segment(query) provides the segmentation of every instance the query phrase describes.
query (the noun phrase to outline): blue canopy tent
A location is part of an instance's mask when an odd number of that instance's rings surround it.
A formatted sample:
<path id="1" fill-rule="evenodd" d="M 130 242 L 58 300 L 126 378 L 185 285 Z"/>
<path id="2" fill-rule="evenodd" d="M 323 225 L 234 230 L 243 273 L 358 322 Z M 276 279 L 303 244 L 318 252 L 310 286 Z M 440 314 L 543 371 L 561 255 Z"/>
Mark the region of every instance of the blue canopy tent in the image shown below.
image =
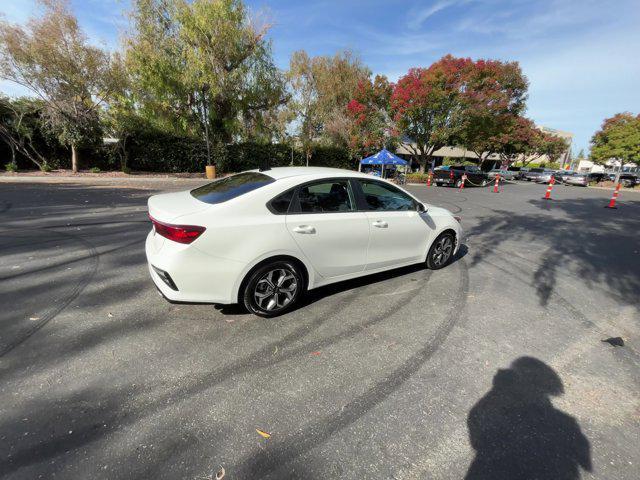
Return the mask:
<path id="1" fill-rule="evenodd" d="M 360 161 L 360 170 L 362 165 L 382 165 L 382 176 L 384 176 L 384 169 L 385 165 L 389 165 L 404 166 L 408 165 L 408 162 L 394 154 L 385 149 L 383 149 L 376 154 L 369 157 L 365 158 Z"/>

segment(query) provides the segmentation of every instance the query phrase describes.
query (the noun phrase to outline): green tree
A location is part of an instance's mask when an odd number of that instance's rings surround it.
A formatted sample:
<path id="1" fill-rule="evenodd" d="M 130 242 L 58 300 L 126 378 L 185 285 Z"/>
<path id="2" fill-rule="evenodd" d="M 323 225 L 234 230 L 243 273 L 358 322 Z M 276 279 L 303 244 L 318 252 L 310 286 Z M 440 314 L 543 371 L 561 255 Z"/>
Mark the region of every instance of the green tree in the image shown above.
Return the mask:
<path id="1" fill-rule="evenodd" d="M 0 76 L 27 89 L 43 102 L 46 122 L 48 126 L 58 137 L 63 144 L 71 147 L 73 172 L 78 170 L 78 147 L 84 144 L 99 141 L 100 135 L 99 110 L 116 87 L 117 76 L 112 75 L 112 54 L 90 45 L 64 0 L 40 0 L 44 8 L 43 16 L 31 18 L 25 26 L 0 21 Z"/>
<path id="2" fill-rule="evenodd" d="M 303 50 L 292 53 L 290 67 L 287 73 L 291 94 L 288 106 L 294 119 L 296 134 L 308 162 L 311 158 L 315 145 L 320 144 L 346 147 L 349 141 L 348 132 L 349 120 L 347 106 L 360 81 L 369 80 L 370 71 L 357 56 L 348 51 L 340 52 L 333 56 L 321 56 L 311 57 Z"/>
<path id="3" fill-rule="evenodd" d="M 17 168 L 17 158 L 16 154 L 20 154 L 41 169 L 46 169 L 49 163 L 44 153 L 48 138 L 44 135 L 43 102 L 28 98 L 20 98 L 13 100 L 1 95 L 0 100 L 0 137 L 10 148 L 12 155 L 11 163 Z"/>
<path id="4" fill-rule="evenodd" d="M 207 144 L 208 163 L 212 164 L 213 151 L 222 152 L 225 143 L 230 142 L 243 131 L 242 125 L 264 126 L 263 113 L 285 102 L 284 79 L 273 63 L 270 43 L 264 38 L 269 27 L 250 17 L 241 0 L 197 0 L 190 2 L 183 0 L 136 0 L 133 12 L 134 33 L 126 41 L 126 60 L 132 76 L 132 90 L 139 104 L 141 115 L 157 127 L 179 134 L 202 134 Z"/>
<path id="5" fill-rule="evenodd" d="M 635 115 L 627 112 L 617 114 L 611 118 L 605 119 L 600 130 L 595 133 L 591 140 L 591 158 L 594 162 L 602 164 L 611 159 L 615 159 L 619 160 L 623 163 L 633 162 L 637 163 L 640 159 L 640 115 Z"/>

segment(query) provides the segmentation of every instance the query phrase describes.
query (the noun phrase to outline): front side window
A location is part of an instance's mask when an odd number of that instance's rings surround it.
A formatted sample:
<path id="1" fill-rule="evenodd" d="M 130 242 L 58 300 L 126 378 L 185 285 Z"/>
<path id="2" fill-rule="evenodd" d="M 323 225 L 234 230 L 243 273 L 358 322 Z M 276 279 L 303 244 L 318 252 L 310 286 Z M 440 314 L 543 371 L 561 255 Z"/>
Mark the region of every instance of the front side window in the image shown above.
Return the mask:
<path id="1" fill-rule="evenodd" d="M 239 174 L 226 177 L 195 189 L 190 192 L 193 197 L 203 202 L 211 204 L 221 203 L 240 196 L 251 191 L 274 182 L 273 178 L 258 172 L 245 172 Z"/>
<path id="2" fill-rule="evenodd" d="M 365 180 L 360 181 L 366 204 L 369 210 L 382 211 L 400 211 L 415 210 L 415 201 L 410 196 L 390 185 L 380 182 Z"/>
<path id="3" fill-rule="evenodd" d="M 343 212 L 354 211 L 354 206 L 353 197 L 347 180 L 333 180 L 301 186 L 298 191 L 298 197 L 300 213 L 318 213 Z"/>

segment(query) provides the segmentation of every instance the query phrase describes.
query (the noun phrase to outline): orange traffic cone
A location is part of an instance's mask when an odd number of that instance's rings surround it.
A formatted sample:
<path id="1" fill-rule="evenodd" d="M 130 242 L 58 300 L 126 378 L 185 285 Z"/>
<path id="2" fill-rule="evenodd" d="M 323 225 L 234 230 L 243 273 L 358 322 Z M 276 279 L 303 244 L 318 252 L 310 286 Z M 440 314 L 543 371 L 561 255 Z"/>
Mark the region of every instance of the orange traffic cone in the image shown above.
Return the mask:
<path id="1" fill-rule="evenodd" d="M 496 175 L 495 179 L 494 190 L 493 188 L 493 193 L 499 193 L 499 187 L 500 175 Z"/>
<path id="2" fill-rule="evenodd" d="M 461 184 L 459 190 L 460 191 L 462 191 L 464 189 L 466 180 L 467 178 L 466 174 L 463 174 L 461 180 Z"/>
<path id="3" fill-rule="evenodd" d="M 427 187 L 430 187 L 432 182 L 432 175 L 431 171 L 429 171 L 427 179 Z"/>
<path id="4" fill-rule="evenodd" d="M 617 209 L 616 205 L 616 201 L 619 194 L 619 191 L 621 187 L 621 183 L 618 183 L 615 188 L 609 203 L 605 208 L 613 209 Z"/>
<path id="5" fill-rule="evenodd" d="M 551 200 L 551 192 L 553 188 L 553 186 L 555 182 L 555 178 L 552 176 L 549 182 L 548 187 L 546 191 L 545 196 L 542 198 L 545 200 Z"/>

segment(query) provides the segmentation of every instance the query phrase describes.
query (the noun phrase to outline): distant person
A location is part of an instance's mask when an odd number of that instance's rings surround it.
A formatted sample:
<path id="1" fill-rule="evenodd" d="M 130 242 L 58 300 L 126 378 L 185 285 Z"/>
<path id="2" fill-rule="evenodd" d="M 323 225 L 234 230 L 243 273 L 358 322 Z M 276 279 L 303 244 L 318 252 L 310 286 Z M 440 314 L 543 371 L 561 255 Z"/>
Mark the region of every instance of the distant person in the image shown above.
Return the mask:
<path id="1" fill-rule="evenodd" d="M 476 451 L 476 455 L 466 475 L 466 480 L 491 479 L 523 480 L 528 479 L 571 480 L 580 478 L 580 468 L 590 472 L 592 468 L 589 442 L 582 432 L 576 420 L 553 406 L 549 397 L 564 394 L 562 381 L 552 368 L 535 358 L 521 357 L 514 361 L 508 370 L 499 370 L 494 377 L 492 389 L 471 409 L 467 421 L 471 445 Z"/>

